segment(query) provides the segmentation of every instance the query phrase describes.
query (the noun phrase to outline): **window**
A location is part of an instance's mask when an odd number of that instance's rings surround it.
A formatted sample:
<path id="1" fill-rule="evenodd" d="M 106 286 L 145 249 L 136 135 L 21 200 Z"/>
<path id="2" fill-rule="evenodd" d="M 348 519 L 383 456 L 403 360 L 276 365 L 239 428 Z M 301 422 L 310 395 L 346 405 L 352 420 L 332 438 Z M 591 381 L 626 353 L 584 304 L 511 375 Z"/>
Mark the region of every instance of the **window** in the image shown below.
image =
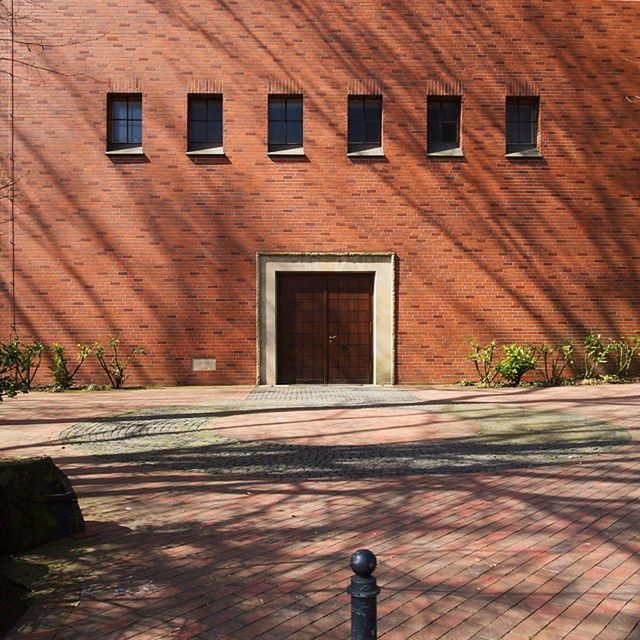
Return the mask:
<path id="1" fill-rule="evenodd" d="M 539 98 L 508 97 L 506 103 L 506 151 L 507 155 L 513 154 L 526 156 L 531 155 L 535 156 L 539 155 L 537 147 L 539 107 Z"/>
<path id="2" fill-rule="evenodd" d="M 142 151 L 142 96 L 138 94 L 109 94 L 108 99 L 108 114 L 107 151 L 112 152 L 133 153 Z"/>
<path id="3" fill-rule="evenodd" d="M 427 153 L 434 155 L 462 155 L 460 144 L 460 127 L 461 97 L 442 97 L 428 97 L 427 112 Z"/>
<path id="4" fill-rule="evenodd" d="M 189 153 L 222 153 L 223 141 L 223 130 L 222 125 L 223 111 L 221 95 L 212 95 L 190 94 L 188 98 L 188 132 L 187 149 Z"/>
<path id="5" fill-rule="evenodd" d="M 349 96 L 348 101 L 348 153 L 353 154 L 359 154 L 382 155 L 382 96 Z"/>
<path id="6" fill-rule="evenodd" d="M 268 105 L 268 153 L 284 153 L 303 152 L 303 101 L 302 96 L 284 96 L 270 95 Z"/>

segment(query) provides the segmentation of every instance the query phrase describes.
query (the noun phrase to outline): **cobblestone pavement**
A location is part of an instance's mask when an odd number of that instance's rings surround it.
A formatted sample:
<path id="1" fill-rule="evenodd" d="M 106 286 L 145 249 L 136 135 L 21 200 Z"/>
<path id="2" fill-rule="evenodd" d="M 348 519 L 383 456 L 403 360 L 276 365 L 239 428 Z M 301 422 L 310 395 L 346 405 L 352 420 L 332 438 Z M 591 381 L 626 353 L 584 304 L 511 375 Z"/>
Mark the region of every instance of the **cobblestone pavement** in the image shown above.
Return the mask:
<path id="1" fill-rule="evenodd" d="M 394 387 L 377 387 L 365 385 L 279 385 L 277 386 L 263 386 L 257 387 L 252 391 L 247 400 L 252 403 L 258 403 L 262 405 L 312 407 L 335 406 L 373 406 L 408 405 L 421 401 L 409 391 L 405 389 Z"/>
<path id="2" fill-rule="evenodd" d="M 516 405 L 506 407 L 494 404 L 469 405 L 462 403 L 435 404 L 422 401 L 408 391 L 394 388 L 300 386 L 256 388 L 245 401 L 197 407 L 166 407 L 78 424 L 63 432 L 60 437 L 66 444 L 80 446 L 109 460 L 149 466 L 202 471 L 239 479 L 383 477 L 424 473 L 456 472 L 562 463 L 580 456 L 597 453 L 628 441 L 629 435 L 625 430 L 605 422 L 557 412 L 533 410 Z M 282 444 L 278 442 L 244 441 L 226 437 L 216 430 L 220 420 L 229 415 L 256 415 L 282 409 L 326 409 L 330 407 L 380 409 L 392 407 L 395 412 L 408 411 L 451 416 L 458 421 L 469 421 L 478 426 L 478 432 L 466 437 L 450 438 L 444 430 L 436 440 L 397 444 L 336 445 Z"/>
<path id="3" fill-rule="evenodd" d="M 640 385 L 522 390 L 425 389 L 391 390 L 388 401 L 359 394 L 357 389 L 311 390 L 313 406 L 300 407 L 300 389 L 187 389 L 28 396 L 0 405 L 0 455 L 50 454 L 72 479 L 88 524 L 87 532 L 0 563 L 11 575 L 29 576 L 36 591 L 33 604 L 7 639 L 50 640 L 255 639 L 345 640 L 349 635 L 348 558 L 354 549 L 367 545 L 379 556 L 379 637 L 383 640 L 640 640 L 640 453 L 638 445 Z M 331 449 L 343 438 L 346 423 L 358 432 L 346 449 L 369 444 L 388 457 L 388 449 L 434 446 L 494 442 L 534 455 L 541 441 L 568 453 L 551 464 L 509 469 L 499 466 L 479 472 L 383 475 L 369 468 L 377 458 L 352 461 L 364 474 L 327 474 L 326 463 L 305 464 L 301 478 L 291 474 L 291 460 L 275 475 L 266 460 L 253 469 L 238 452 L 231 473 L 209 469 L 208 473 L 189 471 L 188 457 L 204 448 L 208 466 L 212 449 L 233 446 L 254 457 L 261 446 L 292 445 L 297 463 L 315 435 Z M 356 399 L 331 400 L 335 393 L 356 394 Z M 59 440 L 65 430 L 73 445 Z M 184 457 L 173 459 L 176 451 L 185 449 Z M 362 388 L 366 394 L 386 391 Z"/>

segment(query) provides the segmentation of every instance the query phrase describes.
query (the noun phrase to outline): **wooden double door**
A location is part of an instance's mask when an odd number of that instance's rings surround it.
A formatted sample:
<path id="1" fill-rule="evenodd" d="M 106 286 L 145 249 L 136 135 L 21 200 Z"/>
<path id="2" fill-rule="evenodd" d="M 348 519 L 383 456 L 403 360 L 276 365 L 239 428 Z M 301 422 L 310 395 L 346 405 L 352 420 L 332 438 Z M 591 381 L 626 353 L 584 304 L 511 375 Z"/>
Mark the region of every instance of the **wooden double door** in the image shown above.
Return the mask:
<path id="1" fill-rule="evenodd" d="M 278 384 L 306 383 L 371 383 L 373 371 L 373 273 L 279 273 L 277 277 L 277 342 Z"/>

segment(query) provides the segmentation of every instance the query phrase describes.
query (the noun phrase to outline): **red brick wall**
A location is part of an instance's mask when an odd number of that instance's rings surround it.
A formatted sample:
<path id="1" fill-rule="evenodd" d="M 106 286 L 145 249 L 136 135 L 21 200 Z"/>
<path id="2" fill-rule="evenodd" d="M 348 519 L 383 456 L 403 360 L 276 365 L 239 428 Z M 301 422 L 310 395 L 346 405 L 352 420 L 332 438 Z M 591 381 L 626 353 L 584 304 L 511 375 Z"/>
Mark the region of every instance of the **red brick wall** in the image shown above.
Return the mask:
<path id="1" fill-rule="evenodd" d="M 398 378 L 400 382 L 451 381 L 470 375 L 465 339 L 550 340 L 595 329 L 611 335 L 640 328 L 639 266 L 640 250 L 640 106 L 624 99 L 640 89 L 640 3 L 586 0 L 558 2 L 371 0 L 212 1 L 141 0 L 42 0 L 34 13 L 54 41 L 78 43 L 20 55 L 66 75 L 19 71 L 16 118 L 18 175 L 16 300 L 20 336 L 67 343 L 119 335 L 151 352 L 133 380 L 148 383 L 242 383 L 255 381 L 255 256 L 258 251 L 394 251 L 398 257 Z M 224 92 L 225 161 L 196 164 L 185 155 L 186 93 L 207 79 Z M 306 161 L 274 161 L 266 156 L 266 105 L 269 88 L 284 82 L 299 86 L 304 95 Z M 138 83 L 144 95 L 144 162 L 115 162 L 104 155 L 106 91 Z M 385 160 L 346 158 L 346 107 L 349 88 L 368 81 L 383 85 Z M 441 82 L 463 82 L 463 161 L 425 158 L 426 94 Z M 517 83 L 527 83 L 541 92 L 541 161 L 512 161 L 504 158 L 504 100 Z M 2 331 L 8 337 L 10 324 L 8 237 L 3 223 L 1 267 Z M 191 357 L 217 357 L 217 372 L 192 374 Z M 7 77 L 2 74 L 2 122 L 7 123 Z"/>

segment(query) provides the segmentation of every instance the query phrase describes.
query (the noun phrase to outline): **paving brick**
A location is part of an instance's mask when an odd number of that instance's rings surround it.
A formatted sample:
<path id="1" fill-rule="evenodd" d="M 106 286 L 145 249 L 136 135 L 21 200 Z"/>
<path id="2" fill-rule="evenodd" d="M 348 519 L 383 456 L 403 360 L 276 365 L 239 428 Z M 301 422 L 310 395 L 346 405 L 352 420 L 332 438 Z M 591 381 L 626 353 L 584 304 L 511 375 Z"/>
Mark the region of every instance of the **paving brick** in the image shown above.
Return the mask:
<path id="1" fill-rule="evenodd" d="M 284 638 L 343 640 L 348 634 L 348 557 L 355 548 L 368 545 L 378 554 L 380 637 L 386 639 L 506 640 L 535 634 L 537 639 L 634 640 L 640 618 L 639 501 L 636 403 L 626 401 L 639 390 L 638 385 L 491 392 L 476 399 L 474 390 L 414 389 L 405 392 L 428 404 L 480 402 L 506 414 L 522 402 L 531 408 L 624 425 L 634 438 L 631 444 L 555 464 L 476 472 L 328 480 L 225 478 L 163 466 L 122 464 L 116 447 L 96 455 L 71 445 L 62 450 L 58 435 L 71 425 L 118 412 L 168 408 L 178 398 L 195 407 L 253 402 L 248 390 L 188 389 L 59 395 L 36 394 L 0 405 L 0 450 L 5 454 L 50 453 L 73 480 L 89 526 L 86 534 L 23 555 L 23 560 L 52 564 L 61 584 L 78 584 L 77 606 L 72 606 L 67 587 L 35 603 L 8 638 L 59 637 L 77 640 L 218 637 L 236 640 Z M 385 407 L 390 422 L 405 410 L 406 397 Z M 294 422 L 273 436 L 294 437 Z M 288 408 L 286 394 L 279 397 L 284 412 Z"/>

